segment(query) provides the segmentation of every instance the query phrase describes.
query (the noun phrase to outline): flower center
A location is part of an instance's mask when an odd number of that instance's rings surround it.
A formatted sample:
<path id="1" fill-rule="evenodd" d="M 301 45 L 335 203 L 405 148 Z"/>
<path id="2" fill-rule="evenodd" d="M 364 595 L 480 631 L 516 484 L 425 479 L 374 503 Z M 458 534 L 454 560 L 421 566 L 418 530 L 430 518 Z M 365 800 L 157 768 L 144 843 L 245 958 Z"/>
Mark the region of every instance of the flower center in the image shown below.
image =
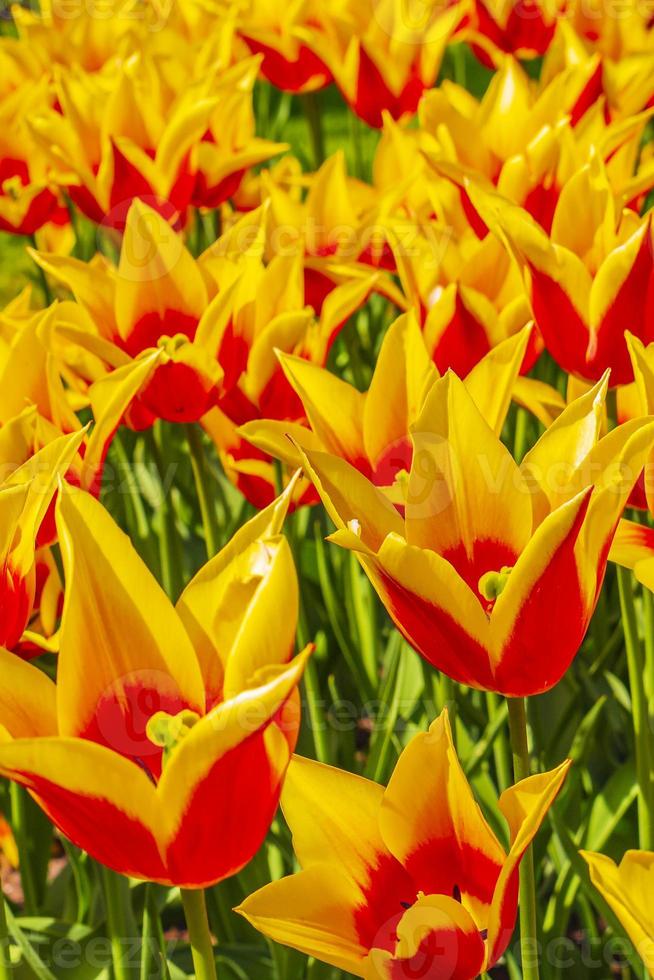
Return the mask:
<path id="1" fill-rule="evenodd" d="M 160 711 L 151 716 L 147 723 L 146 730 L 147 738 L 154 744 L 163 748 L 163 766 L 167 763 L 175 749 L 201 718 L 197 713 L 189 709 L 185 709 L 175 715 L 171 715 L 164 711 Z"/>
<path id="2" fill-rule="evenodd" d="M 509 578 L 513 566 L 504 566 L 498 571 L 491 571 L 487 572 L 480 577 L 478 584 L 478 590 L 481 596 L 489 602 L 493 602 L 497 599 L 504 589 Z"/>
<path id="3" fill-rule="evenodd" d="M 170 356 L 172 356 L 184 346 L 190 342 L 187 334 L 181 333 L 177 333 L 173 336 L 165 335 L 160 337 L 156 345 L 163 350 Z"/>

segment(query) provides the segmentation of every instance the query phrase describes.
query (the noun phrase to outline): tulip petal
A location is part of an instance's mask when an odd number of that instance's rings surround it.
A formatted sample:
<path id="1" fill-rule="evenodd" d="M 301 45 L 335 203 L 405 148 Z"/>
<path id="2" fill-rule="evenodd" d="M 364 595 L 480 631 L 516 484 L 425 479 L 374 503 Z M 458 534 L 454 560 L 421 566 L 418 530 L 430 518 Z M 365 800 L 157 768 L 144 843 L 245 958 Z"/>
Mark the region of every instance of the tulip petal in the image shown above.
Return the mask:
<path id="1" fill-rule="evenodd" d="M 638 581 L 654 592 L 654 529 L 622 518 L 620 521 L 609 552 L 609 559 L 620 566 L 633 570 Z"/>
<path id="2" fill-rule="evenodd" d="M 345 529 L 353 520 L 360 528 L 362 549 L 369 548 L 374 551 L 378 550 L 387 534 L 391 532 L 403 536 L 404 524 L 397 511 L 384 495 L 357 470 L 344 460 L 325 453 L 308 451 L 302 453 L 305 471 L 317 490 L 330 517 L 338 529 Z"/>
<path id="3" fill-rule="evenodd" d="M 576 654 L 585 634 L 596 599 L 595 589 L 587 591 L 585 578 L 579 566 L 576 547 L 588 509 L 592 487 L 551 513 L 539 527 L 509 575 L 507 583 L 496 601 L 491 614 L 491 632 L 495 658 L 494 678 L 497 691 L 508 696 L 533 695 L 547 690 L 558 682 Z"/>
<path id="4" fill-rule="evenodd" d="M 593 362 L 594 372 L 611 367 L 611 385 L 625 384 L 631 381 L 633 371 L 625 339 L 625 310 L 629 311 L 629 325 L 633 334 L 652 341 L 652 329 L 648 322 L 647 297 L 649 284 L 654 266 L 651 220 L 647 219 L 625 243 L 613 249 L 601 265 L 594 279 L 590 295 L 590 335 L 588 357 Z"/>
<path id="5" fill-rule="evenodd" d="M 88 312 L 101 336 L 110 339 L 115 335 L 114 305 L 115 283 L 115 271 L 108 262 L 96 259 L 90 262 L 84 262 L 70 256 L 60 255 L 27 249 L 38 265 L 58 282 L 70 289 L 77 301 Z"/>
<path id="6" fill-rule="evenodd" d="M 584 851 L 579 852 L 589 866 L 591 881 L 613 910 L 634 944 L 650 975 L 654 975 L 654 920 L 651 913 L 651 898 L 654 875 L 654 856 L 651 852 L 631 850 L 627 852 L 618 867 L 610 858 L 600 854 Z"/>
<path id="7" fill-rule="evenodd" d="M 294 479 L 279 498 L 240 528 L 225 547 L 199 570 L 180 596 L 176 608 L 191 640 L 202 669 L 208 705 L 212 705 L 220 697 L 228 698 L 247 687 L 257 669 L 267 665 L 285 663 L 291 655 L 298 615 L 297 580 L 291 554 L 280 533 L 296 483 Z M 263 627 L 259 619 L 261 612 L 270 617 Z"/>
<path id="8" fill-rule="evenodd" d="M 168 881 L 156 841 L 159 819 L 155 787 L 140 768 L 104 746 L 83 739 L 59 737 L 20 739 L 0 744 L 0 773 L 28 788 L 53 822 L 63 834 L 97 860 L 122 873 L 157 881 Z"/>
<path id="9" fill-rule="evenodd" d="M 550 772 L 527 777 L 505 791 L 500 798 L 499 806 L 509 825 L 511 845 L 509 852 L 496 885 L 489 916 L 486 969 L 494 965 L 505 950 L 513 932 L 517 910 L 519 866 L 525 851 L 535 836 L 542 822 L 561 789 L 572 761 L 568 760 Z"/>
<path id="10" fill-rule="evenodd" d="M 13 738 L 26 738 L 53 735 L 57 734 L 56 691 L 55 685 L 45 673 L 41 670 L 4 649 L 0 647 L 0 723 Z"/>
<path id="11" fill-rule="evenodd" d="M 404 980 L 408 977 L 442 977 L 448 980 L 473 980 L 480 973 L 485 957 L 485 944 L 474 920 L 467 910 L 455 899 L 441 895 L 422 895 L 403 915 L 397 925 L 397 942 L 394 953 L 378 949 L 372 949 L 366 967 L 365 980 Z"/>
<path id="12" fill-rule="evenodd" d="M 459 682 L 484 689 L 493 689 L 493 681 L 487 617 L 478 599 L 450 563 L 431 551 L 408 545 L 396 535 L 388 535 L 376 557 L 363 556 L 362 564 L 394 623 L 410 644 L 431 664 Z"/>
<path id="13" fill-rule="evenodd" d="M 173 607 L 124 534 L 99 502 L 88 494 L 73 490 L 59 497 L 57 524 L 65 569 L 66 589 L 61 631 L 58 684 L 58 707 L 60 730 L 65 735 L 86 735 L 156 770 L 162 751 L 149 741 L 144 731 L 150 716 L 161 709 L 174 714 L 187 707 L 201 713 L 204 709 L 204 688 L 198 663 L 187 635 Z M 79 670 L 80 657 L 85 661 L 84 672 Z"/>
<path id="14" fill-rule="evenodd" d="M 364 446 L 362 429 L 364 406 L 364 396 L 353 387 L 318 365 L 301 358 L 278 352 L 278 357 L 286 377 L 300 399 L 310 425 L 327 452 L 343 458 L 358 468 L 367 470 L 367 460 Z"/>
<path id="15" fill-rule="evenodd" d="M 454 748 L 447 711 L 431 724 L 428 733 L 417 735 L 402 752 L 384 795 L 380 815 L 381 833 L 388 848 L 411 875 L 419 892 L 449 896 L 460 895 L 464 905 L 478 923 L 485 925 L 496 882 L 505 858 L 504 852 L 483 816 L 461 767 Z M 417 780 L 421 786 L 421 794 L 414 793 Z"/>
<path id="16" fill-rule="evenodd" d="M 514 387 L 518 378 L 533 327 L 527 326 L 513 336 L 501 342 L 479 361 L 465 379 L 465 386 L 483 418 L 499 438 L 510 404 Z"/>
<path id="17" fill-rule="evenodd" d="M 415 315 L 409 314 L 399 318 L 389 327 L 381 346 L 363 411 L 363 439 L 367 457 L 375 467 L 382 456 L 386 456 L 393 447 L 400 448 L 408 441 L 409 426 L 416 420 L 422 407 L 426 393 L 437 378 L 438 373 L 429 356 Z"/>
<path id="18" fill-rule="evenodd" d="M 516 555 L 525 547 L 531 531 L 531 502 L 518 468 L 510 454 L 485 421 L 462 382 L 453 373 L 449 373 L 433 385 L 420 416 L 411 429 L 414 452 L 406 504 L 406 533 L 408 543 L 430 549 L 444 556 L 461 553 L 463 563 L 475 564 L 475 549 L 479 542 L 486 541 Z M 494 569 L 513 563 L 502 553 Z"/>
<path id="19" fill-rule="evenodd" d="M 105 457 L 112 439 L 129 407 L 151 378 L 163 355 L 163 351 L 156 350 L 110 372 L 95 382 L 88 391 L 95 422 L 84 457 L 82 487 L 90 490 L 96 486 L 101 475 Z"/>
<path id="20" fill-rule="evenodd" d="M 185 247 L 182 240 L 156 211 L 135 197 L 129 211 L 122 246 L 116 286 L 116 320 L 120 335 L 125 341 L 134 339 L 142 328 L 145 318 L 154 316 L 161 325 L 160 333 L 187 333 L 183 326 L 191 322 L 196 326 L 207 304 L 205 284 L 197 265 Z M 145 341 L 139 349 L 154 345 Z M 179 321 L 175 330 L 173 322 L 176 316 Z M 163 328 L 170 320 L 170 327 Z"/>
<path id="21" fill-rule="evenodd" d="M 379 817 L 384 791 L 380 785 L 357 775 L 295 755 L 288 770 L 282 796 L 282 809 L 293 836 L 293 847 L 301 866 L 305 869 L 324 864 L 341 871 L 360 885 L 365 885 L 386 849 L 379 828 Z"/>
<path id="22" fill-rule="evenodd" d="M 299 444 L 306 450 L 320 451 L 324 448 L 319 439 L 312 430 L 299 423 L 273 420 L 254 420 L 239 427 L 238 435 L 263 452 L 293 468 L 302 467 L 302 460 L 294 444 Z"/>
<path id="23" fill-rule="evenodd" d="M 276 811 L 283 780 L 297 734 L 299 715 L 293 696 L 311 650 L 307 649 L 287 666 L 265 668 L 260 673 L 260 685 L 219 704 L 195 725 L 174 751 L 163 771 L 157 791 L 162 810 L 166 815 L 166 860 L 170 875 L 179 883 L 197 887 L 211 884 L 239 871 L 253 856 L 263 841 Z M 289 711 L 284 710 L 290 698 Z"/>
<path id="24" fill-rule="evenodd" d="M 592 475 L 575 485 L 573 481 L 576 472 L 584 466 L 599 437 L 604 417 L 604 409 L 609 374 L 605 374 L 601 381 L 568 405 L 525 456 L 521 465 L 521 470 L 532 491 L 536 525 L 553 508 L 586 486 L 593 482 Z"/>
<path id="25" fill-rule="evenodd" d="M 266 936 L 275 941 L 291 947 L 356 976 L 362 976 L 362 964 L 368 950 L 361 944 L 355 928 L 351 898 L 351 886 L 342 871 L 324 863 L 265 886 L 250 896 L 235 910 Z"/>

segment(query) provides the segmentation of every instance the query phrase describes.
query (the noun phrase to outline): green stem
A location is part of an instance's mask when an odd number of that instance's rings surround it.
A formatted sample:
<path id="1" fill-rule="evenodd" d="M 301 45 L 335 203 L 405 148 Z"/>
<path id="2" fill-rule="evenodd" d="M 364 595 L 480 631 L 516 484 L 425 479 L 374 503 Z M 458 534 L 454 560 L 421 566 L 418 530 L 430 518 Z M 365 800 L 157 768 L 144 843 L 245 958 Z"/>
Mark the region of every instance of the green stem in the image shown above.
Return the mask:
<path id="1" fill-rule="evenodd" d="M 11 825 L 18 849 L 20 865 L 21 881 L 24 898 L 24 910 L 26 915 L 35 915 L 38 910 L 38 898 L 32 858 L 32 851 L 29 831 L 27 825 L 27 794 L 23 787 L 12 781 L 10 788 L 11 812 Z"/>
<path id="2" fill-rule="evenodd" d="M 317 761 L 325 764 L 330 761 L 329 744 L 325 722 L 326 714 L 324 706 L 321 702 L 319 675 L 315 657 L 311 657 L 306 666 L 304 676 L 304 681 L 309 719 L 312 733 Z"/>
<path id="3" fill-rule="evenodd" d="M 644 628 L 645 661 L 644 682 L 645 695 L 650 715 L 654 699 L 654 597 L 652 593 L 647 587 L 643 586 L 642 593 Z"/>
<path id="4" fill-rule="evenodd" d="M 207 469 L 205 453 L 199 428 L 195 425 L 190 424 L 186 426 L 187 439 L 189 447 L 192 468 L 201 515 L 204 532 L 206 552 L 209 559 L 217 553 L 219 546 L 219 533 L 213 501 L 209 488 L 209 474 Z"/>
<path id="5" fill-rule="evenodd" d="M 53 299 L 52 292 L 44 269 L 37 263 L 37 267 L 39 280 L 43 294 L 46 308 L 52 305 Z M 39 249 L 35 235 L 33 234 L 27 236 L 31 246 L 35 251 L 39 251 Z"/>
<path id="6" fill-rule="evenodd" d="M 525 409 L 518 407 L 516 413 L 514 440 L 514 448 L 513 455 L 517 463 L 520 463 L 525 453 L 529 416 Z"/>
<path id="7" fill-rule="evenodd" d="M 175 527 L 175 515 L 170 501 L 169 489 L 166 485 L 166 472 L 156 432 L 153 428 L 148 434 L 148 438 L 151 455 L 159 476 L 161 487 L 159 541 L 159 548 L 161 575 L 161 583 L 168 596 L 172 599 L 176 599 L 181 589 L 181 559 L 177 551 L 179 543 Z"/>
<path id="8" fill-rule="evenodd" d="M 126 918 L 120 887 L 120 876 L 105 866 L 100 866 L 101 870 L 107 918 L 107 927 L 112 953 L 113 972 L 115 980 L 129 980 L 129 972 L 126 953 L 128 949 L 128 942 Z"/>
<path id="9" fill-rule="evenodd" d="M 215 959 L 207 915 L 205 895 L 203 890 L 181 889 L 181 895 L 191 946 L 196 980 L 217 980 Z"/>
<path id="10" fill-rule="evenodd" d="M 505 725 L 502 725 L 493 741 L 493 755 L 495 763 L 498 787 L 501 793 L 511 785 L 511 778 L 508 748 Z M 496 716 L 500 703 L 497 695 L 492 692 L 486 692 L 486 700 L 487 712 L 490 720 Z"/>
<path id="11" fill-rule="evenodd" d="M 532 846 L 524 854 L 520 868 L 519 906 L 520 912 L 520 932 L 523 980 L 539 980 L 539 971 L 537 953 L 537 919 L 535 876 Z M 515 783 L 530 775 L 530 764 L 527 729 L 526 702 L 524 698 L 507 698 Z"/>
<path id="12" fill-rule="evenodd" d="M 457 705 L 455 695 L 455 682 L 448 676 L 443 674 L 441 677 L 441 697 L 442 701 L 441 708 L 447 707 L 452 733 L 453 740 L 456 746 L 456 725 Z"/>
<path id="13" fill-rule="evenodd" d="M 149 882 L 145 886 L 144 904 L 141 935 L 141 949 L 140 980 L 149 980 L 152 975 L 153 949 L 155 941 L 155 925 L 153 917 L 152 889 L 155 887 Z"/>
<path id="14" fill-rule="evenodd" d="M 653 808 L 652 803 L 652 783 L 650 769 L 651 748 L 649 738 L 648 709 L 644 684 L 644 659 L 639 638 L 631 572 L 621 567 L 617 567 L 617 576 L 632 703 L 632 712 L 635 742 L 636 769 L 639 788 L 638 804 L 639 838 L 640 849 L 651 850 L 654 844 L 652 829 Z"/>
<path id="15" fill-rule="evenodd" d="M 9 947 L 10 945 L 4 896 L 0 890 L 0 980 L 10 980 L 12 971 Z"/>
<path id="16" fill-rule="evenodd" d="M 316 92 L 306 93 L 303 97 L 303 104 L 311 138 L 315 168 L 319 168 L 325 159 L 325 150 L 320 109 Z"/>

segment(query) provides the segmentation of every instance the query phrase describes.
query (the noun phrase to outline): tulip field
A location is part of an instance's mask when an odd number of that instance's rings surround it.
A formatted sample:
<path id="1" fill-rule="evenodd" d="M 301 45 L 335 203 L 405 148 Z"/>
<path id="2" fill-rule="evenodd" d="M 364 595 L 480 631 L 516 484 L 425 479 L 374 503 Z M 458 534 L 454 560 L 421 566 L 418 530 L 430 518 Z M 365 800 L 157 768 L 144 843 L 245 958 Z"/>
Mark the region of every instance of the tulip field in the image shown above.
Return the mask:
<path id="1" fill-rule="evenodd" d="M 643 980 L 654 975 L 654 228 L 654 0 L 20 0 L 0 12 L 0 980 Z"/>

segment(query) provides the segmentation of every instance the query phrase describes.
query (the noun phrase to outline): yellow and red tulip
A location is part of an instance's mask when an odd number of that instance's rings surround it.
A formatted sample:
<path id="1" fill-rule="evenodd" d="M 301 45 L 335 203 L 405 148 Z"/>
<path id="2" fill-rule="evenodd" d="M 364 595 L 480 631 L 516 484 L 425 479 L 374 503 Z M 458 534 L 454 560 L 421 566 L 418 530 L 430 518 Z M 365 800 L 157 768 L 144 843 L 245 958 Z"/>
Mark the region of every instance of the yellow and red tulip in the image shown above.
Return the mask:
<path id="1" fill-rule="evenodd" d="M 569 405 L 518 465 L 490 427 L 462 382 L 450 372 L 433 385 L 411 430 L 413 457 L 405 488 L 404 519 L 380 490 L 348 463 L 336 456 L 307 449 L 303 453 L 304 465 L 338 530 L 330 540 L 355 553 L 400 632 L 427 661 L 459 682 L 511 696 L 533 695 L 550 689 L 561 679 L 579 649 L 599 596 L 609 549 L 620 515 L 654 442 L 654 426 L 637 420 L 619 427 L 599 440 L 607 379 Z"/>
<path id="2" fill-rule="evenodd" d="M 192 206 L 204 208 L 217 208 L 237 193 L 247 170 L 284 151 L 288 145 L 256 137 L 254 116 L 252 106 L 252 91 L 261 59 L 254 58 L 238 64 L 229 71 L 218 75 L 216 85 L 212 87 L 212 94 L 220 97 L 202 140 L 196 145 L 193 160 L 193 168 L 196 172 L 195 184 L 191 198 Z"/>
<path id="3" fill-rule="evenodd" d="M 368 279 L 373 268 L 394 268 L 383 227 L 379 219 L 380 202 L 374 190 L 348 177 L 343 153 L 339 150 L 323 164 L 312 177 L 305 200 L 298 201 L 292 181 L 286 189 L 272 181 L 265 181 L 269 205 L 266 224 L 268 253 L 272 256 L 304 256 L 304 301 L 320 315 L 324 300 L 338 284 L 355 278 Z M 374 285 L 377 291 L 400 304 L 401 298 L 387 277 L 380 274 Z"/>
<path id="4" fill-rule="evenodd" d="M 102 73 L 88 74 L 78 69 L 56 71 L 56 94 L 58 108 L 41 113 L 30 120 L 30 127 L 57 180 L 83 214 L 95 222 L 123 231 L 132 200 L 138 199 L 148 204 L 177 226 L 184 224 L 195 186 L 197 169 L 191 155 L 208 130 L 220 98 L 205 95 L 208 79 L 194 84 L 187 80 L 187 85 L 172 97 L 155 59 L 134 55 L 117 66 Z"/>
<path id="5" fill-rule="evenodd" d="M 297 756 L 292 760 L 282 798 L 283 811 L 293 835 L 293 845 L 302 870 L 297 874 L 269 884 L 246 899 L 237 911 L 268 937 L 366 980 L 387 980 L 403 976 L 439 976 L 460 980 L 472 980 L 497 962 L 510 941 L 516 917 L 518 873 L 522 857 L 563 785 L 569 765 L 520 781 L 501 796 L 498 804 L 510 830 L 510 848 L 507 854 L 488 825 L 466 779 L 454 749 L 446 710 L 425 733 L 414 737 L 402 753 L 386 788 L 366 779 Z"/>
<path id="6" fill-rule="evenodd" d="M 0 231 L 31 236 L 49 222 L 64 224 L 68 222 L 68 213 L 57 195 L 56 188 L 49 178 L 48 169 L 41 154 L 35 151 L 33 139 L 25 122 L 26 118 L 47 106 L 49 102 L 46 85 L 27 82 L 0 100 Z"/>
<path id="7" fill-rule="evenodd" d="M 88 393 L 96 420 L 102 417 L 115 428 L 129 409 L 129 423 L 136 428 L 146 427 L 159 417 L 175 422 L 197 421 L 218 400 L 223 373 L 217 359 L 219 339 L 212 335 L 212 312 L 208 282 L 181 238 L 156 211 L 136 199 L 128 211 L 118 270 L 102 260 L 90 265 L 73 258 L 34 252 L 34 257 L 51 276 L 73 291 L 81 310 L 81 322 L 74 321 L 65 310 L 59 316 L 59 331 L 105 364 L 108 373 L 98 379 Z"/>
<path id="8" fill-rule="evenodd" d="M 6 474 L 0 487 L 0 507 L 2 535 L 0 542 L 2 577 L 0 581 L 0 642 L 3 647 L 13 648 L 18 646 L 34 611 L 37 592 L 38 552 L 38 539 L 49 509 L 58 487 L 58 482 L 69 470 L 83 437 L 83 432 L 57 438 L 34 454 L 21 466 Z M 55 627 L 51 618 L 48 625 Z"/>
<path id="9" fill-rule="evenodd" d="M 408 248 L 391 232 L 390 240 L 404 294 L 422 326 L 425 342 L 433 360 L 440 371 L 451 369 L 462 376 L 470 372 L 483 356 L 502 341 L 517 334 L 532 318 L 519 274 L 504 246 L 489 234 L 481 242 L 471 232 L 456 241 L 448 229 L 434 227 L 428 235 L 415 235 Z M 531 335 L 523 366 L 525 372 L 531 368 L 542 350 L 542 339 L 536 329 Z"/>
<path id="10" fill-rule="evenodd" d="M 228 546 L 198 572 L 174 607 L 106 511 L 93 497 L 78 490 L 60 495 L 57 520 L 66 578 L 57 682 L 5 650 L 0 652 L 3 693 L 0 697 L 0 773 L 26 786 L 61 832 L 100 861 L 124 874 L 189 887 L 204 887 L 238 871 L 257 851 L 275 814 L 282 782 L 299 729 L 299 709 L 296 694 L 307 652 L 292 660 L 298 604 L 297 585 L 289 545 L 279 533 L 288 504 L 288 494 L 239 530 Z"/>
<path id="11" fill-rule="evenodd" d="M 250 0 L 248 7 L 239 12 L 239 33 L 253 53 L 261 55 L 261 73 L 275 87 L 285 92 L 304 93 L 320 90 L 332 81 L 332 73 L 316 51 L 316 36 L 325 32 L 331 33 L 329 19 L 320 3 L 295 0 L 282 6 L 273 0 Z"/>
<path id="12" fill-rule="evenodd" d="M 382 488 L 397 507 L 403 508 L 408 473 L 411 469 L 413 450 L 410 433 L 439 374 L 431 359 L 415 317 L 410 314 L 399 317 L 388 330 L 382 343 L 369 389 L 361 392 L 326 369 L 303 358 L 278 352 L 278 357 L 286 378 L 302 404 L 304 426 L 270 418 L 248 422 L 239 429 L 240 435 L 261 450 L 281 460 L 293 471 L 302 465 L 301 449 L 331 453 L 346 461 L 376 486 Z M 539 413 L 539 406 L 530 396 L 529 383 L 517 380 L 529 338 L 529 328 L 520 335 L 506 340 L 480 360 L 466 378 L 465 384 L 486 418 L 498 432 L 502 430 L 512 397 Z"/>
<path id="13" fill-rule="evenodd" d="M 202 424 L 218 448 L 226 473 L 252 503 L 260 507 L 269 503 L 275 492 L 275 472 L 271 458 L 247 442 L 238 431 L 240 426 L 258 419 L 270 419 L 293 423 L 304 418 L 304 409 L 296 392 L 285 375 L 276 355 L 278 350 L 298 356 L 310 364 L 324 366 L 334 340 L 344 323 L 367 299 L 376 281 L 375 274 L 353 277 L 332 289 L 322 304 L 320 316 L 316 319 L 312 308 L 304 305 L 304 276 L 301 256 L 276 256 L 266 267 L 259 261 L 253 261 L 217 302 L 215 321 L 222 337 L 219 358 L 225 369 L 224 394 L 217 405 L 203 417 Z M 300 483 L 295 501 L 303 500 L 306 486 Z"/>
<path id="14" fill-rule="evenodd" d="M 381 128 L 385 111 L 397 120 L 407 119 L 414 115 L 424 91 L 435 84 L 446 45 L 462 16 L 457 4 L 443 7 L 440 3 L 430 2 L 412 10 L 401 0 L 384 0 L 375 4 L 370 0 L 347 0 L 333 18 L 340 41 L 338 46 L 317 37 L 317 49 L 332 70 L 336 82 L 352 110 L 371 127 Z"/>
<path id="15" fill-rule="evenodd" d="M 525 209 L 549 234 L 563 186 L 596 156 L 605 164 L 607 180 L 621 201 L 639 211 L 643 196 L 654 183 L 652 164 L 641 152 L 641 142 L 651 111 L 607 123 L 602 102 L 596 100 L 580 115 L 574 114 L 581 98 L 578 74 L 571 69 L 554 75 L 544 83 L 533 82 L 515 59 L 506 58 L 479 102 L 464 88 L 447 81 L 424 97 L 420 107 L 421 127 L 430 140 L 423 145 L 437 172 L 449 177 L 460 189 L 462 207 L 473 230 L 482 238 L 488 230 L 468 198 L 465 175 L 473 174 Z"/>
<path id="16" fill-rule="evenodd" d="M 625 337 L 627 329 L 647 345 L 654 337 L 654 238 L 650 219 L 621 206 L 597 157 L 565 183 L 556 207 L 549 237 L 526 212 L 500 197 L 469 186 L 469 191 L 479 210 L 510 244 L 524 270 L 534 316 L 548 351 L 563 369 L 588 381 L 598 380 L 608 368 L 611 372 L 611 386 L 632 382 L 633 371 Z M 585 210 L 581 221 L 579 207 Z"/>
<path id="17" fill-rule="evenodd" d="M 460 32 L 461 36 L 472 43 L 473 49 L 482 62 L 490 67 L 500 63 L 503 55 L 508 53 L 524 59 L 534 58 L 545 54 L 551 43 L 562 4 L 538 0 L 512 0 L 508 3 L 495 0 L 474 0 L 472 10 L 463 23 Z"/>

